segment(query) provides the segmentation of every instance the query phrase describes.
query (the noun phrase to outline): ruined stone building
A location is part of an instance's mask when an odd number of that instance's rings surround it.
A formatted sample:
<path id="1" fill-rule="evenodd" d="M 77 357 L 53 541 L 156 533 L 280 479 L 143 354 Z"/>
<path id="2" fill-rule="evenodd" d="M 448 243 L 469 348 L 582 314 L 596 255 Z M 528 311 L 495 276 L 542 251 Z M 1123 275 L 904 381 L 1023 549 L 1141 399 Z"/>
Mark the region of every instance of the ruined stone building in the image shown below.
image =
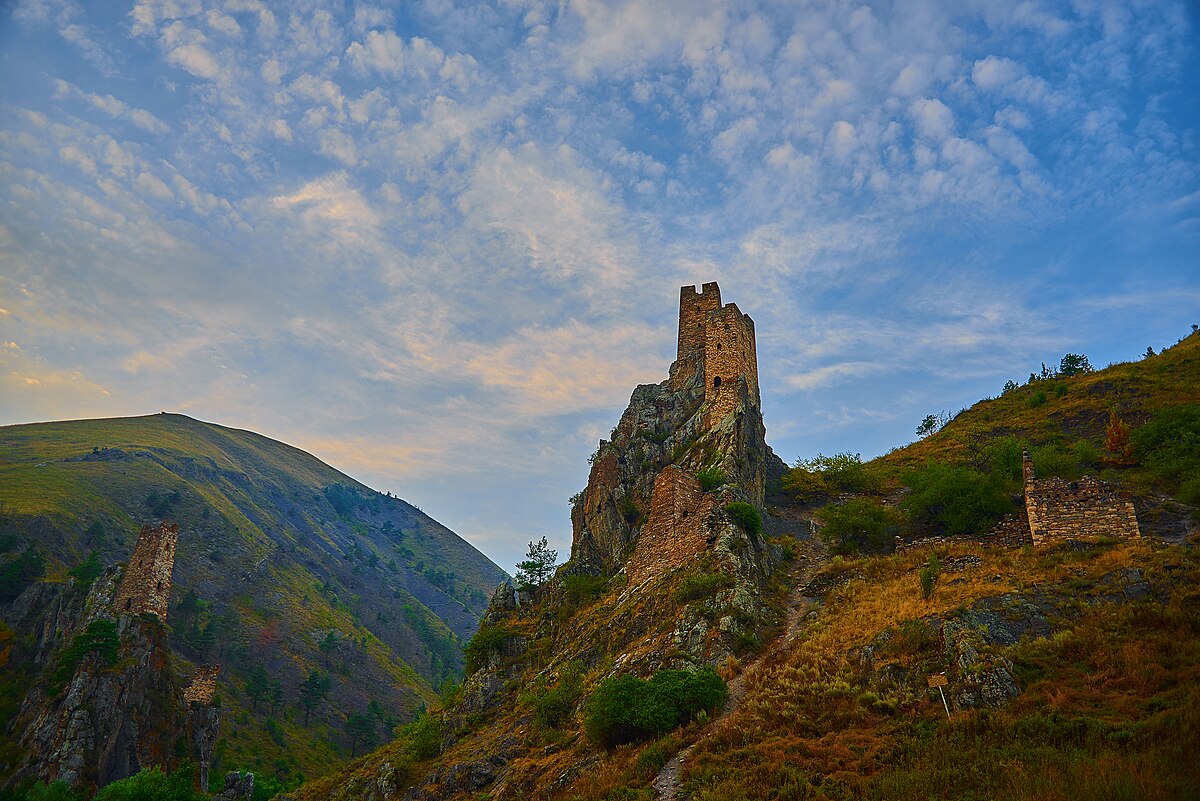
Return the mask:
<path id="1" fill-rule="evenodd" d="M 149 613 L 156 615 L 162 623 L 166 623 L 171 588 L 172 574 L 179 531 L 178 525 L 161 521 L 157 526 L 149 525 L 143 526 L 137 540 L 133 553 L 123 575 L 114 600 L 113 609 L 119 615 L 134 615 Z"/>
<path id="2" fill-rule="evenodd" d="M 1070 482 L 1058 478 L 1036 479 L 1031 455 L 1026 450 L 1023 454 L 1023 469 L 1026 515 L 1033 544 L 1037 545 L 1056 540 L 1071 538 L 1102 536 L 1121 538 L 1139 537 L 1140 531 L 1133 502 L 1119 495 L 1112 486 L 1089 476 Z"/>
<path id="3" fill-rule="evenodd" d="M 200 665 L 190 683 L 183 693 L 184 700 L 190 712 L 190 725 L 200 772 L 200 785 L 202 790 L 209 791 L 209 774 L 215 743 L 219 734 L 220 709 L 215 705 L 219 665 Z"/>
<path id="4" fill-rule="evenodd" d="M 759 388 L 754 325 L 750 316 L 742 314 L 734 302 L 722 306 L 718 283 L 704 283 L 699 294 L 693 286 L 681 287 L 677 360 L 672 366 L 670 384 L 673 390 L 681 390 L 698 374 L 703 374 L 705 399 L 708 408 L 705 418 L 706 426 L 719 421 L 735 409 L 743 396 L 756 409 L 761 408 Z"/>

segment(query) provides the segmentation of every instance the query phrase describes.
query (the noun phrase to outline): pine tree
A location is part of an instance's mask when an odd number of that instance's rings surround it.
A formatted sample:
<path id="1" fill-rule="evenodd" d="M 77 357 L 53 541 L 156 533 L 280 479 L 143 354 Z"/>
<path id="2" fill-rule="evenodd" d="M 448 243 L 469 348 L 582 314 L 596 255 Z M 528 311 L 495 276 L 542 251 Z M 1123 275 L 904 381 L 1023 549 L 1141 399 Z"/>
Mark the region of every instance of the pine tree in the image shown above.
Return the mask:
<path id="1" fill-rule="evenodd" d="M 543 583 L 552 575 L 557 557 L 557 551 L 548 547 L 547 537 L 543 536 L 537 544 L 531 540 L 525 561 L 517 563 L 517 573 L 515 577 L 517 589 L 523 591 L 529 591 L 535 589 Z"/>

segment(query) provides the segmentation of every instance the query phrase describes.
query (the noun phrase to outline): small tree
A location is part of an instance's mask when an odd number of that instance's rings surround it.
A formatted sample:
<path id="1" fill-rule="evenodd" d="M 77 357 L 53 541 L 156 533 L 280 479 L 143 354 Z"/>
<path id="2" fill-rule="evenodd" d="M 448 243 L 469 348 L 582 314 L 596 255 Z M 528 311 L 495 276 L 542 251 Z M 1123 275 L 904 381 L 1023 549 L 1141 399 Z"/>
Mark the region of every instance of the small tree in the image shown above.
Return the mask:
<path id="1" fill-rule="evenodd" d="M 1008 394 L 1018 389 L 1018 384 L 1014 381 L 1010 379 L 1005 382 L 1002 389 L 1002 394 Z"/>
<path id="2" fill-rule="evenodd" d="M 1145 353 L 1144 352 L 1143 358 L 1149 358 L 1155 356 L 1156 354 L 1152 346 L 1148 346 Z"/>
<path id="3" fill-rule="evenodd" d="M 351 758 L 355 758 L 357 745 L 361 740 L 366 750 L 372 749 L 377 743 L 377 719 L 370 714 L 349 713 L 345 726 L 347 732 L 351 738 Z"/>
<path id="4" fill-rule="evenodd" d="M 1104 448 L 1110 456 L 1110 461 L 1114 464 L 1122 465 L 1133 463 L 1133 445 L 1131 439 L 1130 427 L 1119 417 L 1115 410 L 1110 410 L 1109 420 L 1106 429 Z"/>
<path id="5" fill-rule="evenodd" d="M 319 648 L 323 656 L 323 660 L 327 669 L 329 668 L 329 661 L 332 654 L 337 651 L 339 644 L 338 638 L 334 632 L 331 631 L 320 641 Z"/>
<path id="6" fill-rule="evenodd" d="M 271 691 L 270 681 L 264 668 L 260 665 L 254 665 L 249 672 L 245 687 L 245 691 L 252 704 L 252 711 L 256 711 L 258 702 L 267 700 Z"/>
<path id="7" fill-rule="evenodd" d="M 299 700 L 305 711 L 304 726 L 308 726 L 311 710 L 325 698 L 331 688 L 331 681 L 329 675 L 313 669 L 308 678 L 299 687 L 300 695 Z"/>
<path id="8" fill-rule="evenodd" d="M 1061 358 L 1058 374 L 1065 377 L 1085 373 L 1092 372 L 1092 368 L 1086 355 L 1067 353 Z"/>
<path id="9" fill-rule="evenodd" d="M 557 557 L 557 551 L 548 547 L 547 537 L 543 536 L 537 543 L 531 541 L 525 560 L 517 563 L 517 572 L 515 579 L 517 589 L 521 591 L 527 591 L 535 589 L 547 580 L 553 573 Z"/>
<path id="10" fill-rule="evenodd" d="M 929 599 L 933 593 L 940 574 L 941 564 L 939 559 L 936 554 L 933 554 L 919 572 L 922 599 Z"/>
<path id="11" fill-rule="evenodd" d="M 928 436 L 936 432 L 939 426 L 939 422 L 936 415 L 928 414 L 918 426 L 916 430 L 917 435 L 923 438 Z"/>

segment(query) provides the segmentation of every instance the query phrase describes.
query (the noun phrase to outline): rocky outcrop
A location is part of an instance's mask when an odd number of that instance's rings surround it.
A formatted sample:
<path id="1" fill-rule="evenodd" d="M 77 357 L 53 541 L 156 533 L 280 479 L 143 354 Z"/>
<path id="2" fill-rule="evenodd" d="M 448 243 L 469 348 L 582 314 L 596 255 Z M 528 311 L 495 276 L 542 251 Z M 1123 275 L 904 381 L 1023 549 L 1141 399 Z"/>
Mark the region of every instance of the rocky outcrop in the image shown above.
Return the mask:
<path id="1" fill-rule="evenodd" d="M 11 726 L 20 736 L 24 760 L 15 767 L 11 782 L 63 780 L 75 788 L 99 787 L 150 766 L 170 768 L 175 760 L 176 744 L 187 728 L 180 689 L 171 668 L 166 632 L 159 620 L 151 615 L 114 619 L 110 610 L 120 572 L 112 567 L 95 580 L 86 594 L 68 586 L 31 588 L 9 609 L 9 618 L 38 636 L 38 654 L 44 654 L 45 673 L 29 692 Z"/>

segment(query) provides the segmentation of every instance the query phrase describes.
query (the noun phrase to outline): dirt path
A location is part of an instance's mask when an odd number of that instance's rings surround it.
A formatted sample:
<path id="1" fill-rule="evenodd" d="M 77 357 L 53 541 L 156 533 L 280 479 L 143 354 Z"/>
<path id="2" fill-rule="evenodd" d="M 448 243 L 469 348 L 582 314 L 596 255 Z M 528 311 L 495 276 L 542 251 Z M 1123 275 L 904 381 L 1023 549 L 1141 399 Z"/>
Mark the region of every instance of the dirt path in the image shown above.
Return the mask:
<path id="1" fill-rule="evenodd" d="M 808 612 L 812 609 L 815 599 L 804 595 L 803 590 L 813 578 L 823 561 L 824 551 L 816 537 L 804 543 L 803 558 L 800 565 L 794 569 L 791 578 L 793 589 L 788 599 L 785 625 L 780 635 L 765 648 L 756 659 L 746 665 L 741 672 L 728 683 L 729 695 L 721 714 L 721 718 L 726 718 L 737 709 L 746 692 L 748 679 L 752 676 L 767 657 L 787 650 L 801 631 Z M 693 743 L 673 756 L 662 768 L 653 783 L 659 801 L 677 801 L 681 785 L 681 768 L 696 747 L 712 735 L 720 723 L 718 722 Z"/>

